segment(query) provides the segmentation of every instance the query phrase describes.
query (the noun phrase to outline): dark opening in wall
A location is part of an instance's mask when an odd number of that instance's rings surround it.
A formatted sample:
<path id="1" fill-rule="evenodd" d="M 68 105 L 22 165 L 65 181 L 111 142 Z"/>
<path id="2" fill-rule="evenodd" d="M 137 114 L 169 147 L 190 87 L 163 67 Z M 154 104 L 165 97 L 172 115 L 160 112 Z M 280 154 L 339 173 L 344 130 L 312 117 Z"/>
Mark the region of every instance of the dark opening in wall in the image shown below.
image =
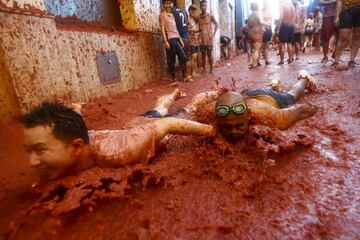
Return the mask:
<path id="1" fill-rule="evenodd" d="M 81 26 L 86 26 L 86 22 L 90 23 L 97 23 L 103 26 L 113 28 L 119 28 L 121 25 L 121 16 L 120 11 L 119 4 L 117 0 L 45 0 L 46 10 L 56 16 L 56 22 L 63 24 L 70 23 L 71 26 L 75 23 L 75 19 L 82 23 Z"/>

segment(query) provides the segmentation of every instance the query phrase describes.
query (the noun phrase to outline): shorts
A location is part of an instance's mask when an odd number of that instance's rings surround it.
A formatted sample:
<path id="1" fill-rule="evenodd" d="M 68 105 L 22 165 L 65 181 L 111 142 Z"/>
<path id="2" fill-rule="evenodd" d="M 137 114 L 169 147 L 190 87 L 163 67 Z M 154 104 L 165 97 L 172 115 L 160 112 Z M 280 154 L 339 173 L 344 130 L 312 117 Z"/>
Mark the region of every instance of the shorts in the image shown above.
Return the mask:
<path id="1" fill-rule="evenodd" d="M 273 90 L 269 88 L 255 88 L 257 89 L 252 89 L 243 91 L 242 93 L 247 96 L 253 96 L 266 95 L 271 97 L 274 99 L 281 109 L 294 104 L 295 102 L 294 96 L 291 95 L 291 94 L 283 92 L 278 92 Z"/>
<path id="2" fill-rule="evenodd" d="M 279 39 L 281 43 L 292 43 L 294 42 L 295 34 L 295 28 L 294 24 L 283 24 L 280 26 L 279 35 Z"/>
<path id="3" fill-rule="evenodd" d="M 270 28 L 266 30 L 263 35 L 263 42 L 266 43 L 271 41 L 272 35 L 272 29 Z"/>
<path id="4" fill-rule="evenodd" d="M 301 34 L 302 33 L 299 32 L 295 33 L 294 40 L 294 42 L 292 43 L 297 43 L 301 44 Z"/>
<path id="5" fill-rule="evenodd" d="M 203 52 L 211 51 L 213 48 L 213 46 L 211 45 L 201 45 L 200 47 L 200 51 Z"/>
<path id="6" fill-rule="evenodd" d="M 200 46 L 193 46 L 192 44 L 191 48 L 191 52 L 190 55 L 192 55 L 196 53 L 198 53 L 199 47 Z"/>
<path id="7" fill-rule="evenodd" d="M 138 117 L 151 118 L 160 118 L 173 117 L 180 118 L 187 113 L 187 110 L 182 108 L 179 109 L 174 112 L 166 114 L 168 115 L 163 116 L 156 110 L 151 110 L 140 116 Z"/>
<path id="8" fill-rule="evenodd" d="M 339 14 L 340 22 L 339 29 L 350 29 L 354 27 L 360 27 L 360 7 L 356 7 L 358 8 L 350 8 L 344 11 L 341 11 L 340 16 Z"/>
<path id="9" fill-rule="evenodd" d="M 147 112 L 142 115 L 140 115 L 146 118 L 162 118 L 162 115 L 156 110 L 151 110 Z"/>
<path id="10" fill-rule="evenodd" d="M 337 30 L 337 29 L 334 22 L 335 18 L 335 16 L 331 16 L 327 17 L 324 17 L 323 20 L 321 35 L 321 40 L 325 41 L 329 41 L 334 32 L 338 31 Z"/>
<path id="11" fill-rule="evenodd" d="M 314 30 L 305 30 L 305 31 L 304 35 L 307 36 L 312 36 L 314 34 L 313 31 Z"/>

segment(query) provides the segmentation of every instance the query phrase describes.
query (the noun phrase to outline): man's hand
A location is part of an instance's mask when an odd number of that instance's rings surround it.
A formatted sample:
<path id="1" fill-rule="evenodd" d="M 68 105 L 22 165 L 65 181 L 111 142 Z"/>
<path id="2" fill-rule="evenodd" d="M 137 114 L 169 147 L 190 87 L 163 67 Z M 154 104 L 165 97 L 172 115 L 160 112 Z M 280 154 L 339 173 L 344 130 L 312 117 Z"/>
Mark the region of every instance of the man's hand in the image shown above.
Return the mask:
<path id="1" fill-rule="evenodd" d="M 168 41 L 167 40 L 164 44 L 166 49 L 170 49 L 170 45 Z"/>
<path id="2" fill-rule="evenodd" d="M 339 26 L 340 21 L 339 16 L 336 16 L 334 22 L 335 26 Z"/>
<path id="3" fill-rule="evenodd" d="M 185 46 L 184 43 L 180 38 L 180 43 L 182 48 L 186 47 Z"/>

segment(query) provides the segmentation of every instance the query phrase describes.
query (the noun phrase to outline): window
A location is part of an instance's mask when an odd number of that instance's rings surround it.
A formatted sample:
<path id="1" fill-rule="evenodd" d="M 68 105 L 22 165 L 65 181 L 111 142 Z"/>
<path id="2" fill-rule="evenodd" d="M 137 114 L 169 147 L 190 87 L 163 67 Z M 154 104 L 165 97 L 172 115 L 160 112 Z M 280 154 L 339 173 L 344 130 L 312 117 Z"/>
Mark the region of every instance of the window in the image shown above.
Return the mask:
<path id="1" fill-rule="evenodd" d="M 119 4 L 117 0 L 45 0 L 45 4 L 46 10 L 56 16 L 56 22 L 62 24 L 75 24 L 80 21 L 82 26 L 86 26 L 87 22 L 89 26 L 95 23 L 102 26 L 113 28 L 113 27 L 117 28 L 121 26 L 121 18 Z"/>

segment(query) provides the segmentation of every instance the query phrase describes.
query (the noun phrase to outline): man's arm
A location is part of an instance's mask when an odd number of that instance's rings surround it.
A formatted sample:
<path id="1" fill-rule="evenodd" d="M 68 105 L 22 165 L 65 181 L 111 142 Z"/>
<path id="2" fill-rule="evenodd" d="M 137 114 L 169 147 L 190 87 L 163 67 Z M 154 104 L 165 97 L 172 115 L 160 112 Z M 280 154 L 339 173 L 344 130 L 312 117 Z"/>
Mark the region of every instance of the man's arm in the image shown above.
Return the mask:
<path id="1" fill-rule="evenodd" d="M 337 0 L 336 11 L 336 13 L 334 22 L 337 27 L 339 24 L 339 16 L 343 6 L 343 0 Z"/>
<path id="2" fill-rule="evenodd" d="M 309 105 L 301 104 L 297 104 L 295 105 L 287 108 L 281 109 L 276 109 L 274 108 L 269 111 L 269 115 L 275 126 L 280 130 L 284 130 L 290 127 L 299 121 L 308 118 L 312 116 L 316 113 L 317 109 L 314 107 Z"/>
<path id="3" fill-rule="evenodd" d="M 264 21 L 262 12 L 259 11 L 256 15 L 259 22 L 263 27 L 269 27 L 269 24 Z"/>
<path id="4" fill-rule="evenodd" d="M 211 20 L 214 25 L 215 25 L 214 32 L 212 38 L 214 37 L 218 29 L 218 24 L 216 20 L 212 14 L 211 16 Z"/>

